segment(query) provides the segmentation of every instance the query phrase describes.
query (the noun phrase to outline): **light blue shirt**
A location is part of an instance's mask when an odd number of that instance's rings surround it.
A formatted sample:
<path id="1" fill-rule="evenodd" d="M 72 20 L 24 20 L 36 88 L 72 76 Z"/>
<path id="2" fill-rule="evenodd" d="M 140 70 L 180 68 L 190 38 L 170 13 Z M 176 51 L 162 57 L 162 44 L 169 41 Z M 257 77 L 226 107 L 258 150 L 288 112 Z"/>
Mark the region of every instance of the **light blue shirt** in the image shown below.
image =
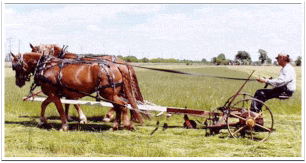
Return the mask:
<path id="1" fill-rule="evenodd" d="M 268 78 L 267 83 L 273 86 L 274 87 L 280 87 L 286 85 L 289 90 L 293 92 L 296 90 L 296 76 L 295 71 L 291 64 L 287 63 L 285 67 L 282 68 L 277 79 L 269 79 Z"/>

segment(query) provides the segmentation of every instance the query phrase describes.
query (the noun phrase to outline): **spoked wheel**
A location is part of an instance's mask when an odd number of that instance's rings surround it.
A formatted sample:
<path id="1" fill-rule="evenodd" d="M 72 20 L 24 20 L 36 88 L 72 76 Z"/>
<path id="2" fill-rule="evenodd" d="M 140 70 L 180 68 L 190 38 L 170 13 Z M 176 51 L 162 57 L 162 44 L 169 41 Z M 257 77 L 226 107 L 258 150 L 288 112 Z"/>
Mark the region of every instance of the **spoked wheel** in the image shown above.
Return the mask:
<path id="1" fill-rule="evenodd" d="M 253 98 L 249 99 L 244 99 L 233 104 L 229 106 L 227 111 L 228 113 L 227 119 L 226 121 L 229 132 L 231 136 L 235 138 L 244 137 L 248 137 L 253 140 L 258 141 L 265 141 L 270 135 L 273 130 L 273 125 L 274 121 L 272 113 L 268 107 L 265 103 L 257 99 Z M 251 105 L 252 101 L 255 101 L 262 104 L 262 110 L 258 113 L 251 111 Z"/>

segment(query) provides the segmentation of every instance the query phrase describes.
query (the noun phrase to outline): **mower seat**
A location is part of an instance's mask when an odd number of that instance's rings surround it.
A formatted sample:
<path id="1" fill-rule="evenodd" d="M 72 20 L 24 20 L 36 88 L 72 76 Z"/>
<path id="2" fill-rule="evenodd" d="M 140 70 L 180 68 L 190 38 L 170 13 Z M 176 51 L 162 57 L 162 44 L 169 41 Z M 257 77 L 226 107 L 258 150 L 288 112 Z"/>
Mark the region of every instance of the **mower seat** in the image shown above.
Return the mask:
<path id="1" fill-rule="evenodd" d="M 289 96 L 279 96 L 278 99 L 283 100 L 289 99 L 291 97 Z"/>

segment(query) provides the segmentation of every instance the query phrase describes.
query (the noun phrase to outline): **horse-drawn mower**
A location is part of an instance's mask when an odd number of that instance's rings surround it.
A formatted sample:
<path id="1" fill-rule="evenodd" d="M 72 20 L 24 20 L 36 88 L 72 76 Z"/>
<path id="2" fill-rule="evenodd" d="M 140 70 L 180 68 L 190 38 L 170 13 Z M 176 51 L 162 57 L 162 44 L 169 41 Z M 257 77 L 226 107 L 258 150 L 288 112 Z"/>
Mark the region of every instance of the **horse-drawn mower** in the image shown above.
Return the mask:
<path id="1" fill-rule="evenodd" d="M 154 115 L 149 111 L 159 112 L 155 116 L 167 115 L 169 117 L 174 114 L 184 114 L 184 127 L 189 128 L 203 128 L 209 131 L 208 135 L 218 134 L 221 129 L 228 129 L 231 137 L 248 137 L 253 140 L 263 141 L 267 139 L 273 130 L 273 117 L 272 113 L 265 103 L 252 97 L 251 95 L 241 92 L 247 82 L 255 79 L 250 79 L 254 72 L 251 73 L 247 79 L 225 77 L 200 74 L 195 74 L 173 70 L 143 67 L 134 65 L 136 67 L 166 72 L 196 76 L 212 77 L 226 79 L 243 80 L 245 81 L 238 91 L 226 101 L 224 105 L 212 111 L 197 110 L 188 108 L 167 107 L 152 105 L 144 103 L 138 85 L 134 71 L 132 66 L 111 56 L 91 57 L 78 58 L 78 55 L 66 51 L 55 46 L 46 50 L 39 48 L 41 52 L 37 51 L 31 45 L 33 52 L 16 56 L 11 53 L 14 58 L 12 62 L 13 68 L 16 72 L 16 85 L 22 87 L 26 81 L 30 81 L 30 76 L 34 75 L 34 83 L 32 84 L 29 96 L 24 98 L 24 100 L 37 101 L 42 102 L 40 119 L 42 123 L 47 123 L 45 117 L 45 110 L 48 104 L 54 102 L 61 116 L 63 131 L 68 129 L 67 119 L 69 118 L 68 113 L 68 106 L 65 114 L 63 109 L 62 104 L 74 104 L 78 111 L 79 115 L 86 118 L 78 105 L 95 105 L 116 108 L 116 119 L 114 123 L 113 129 L 118 129 L 121 122 L 121 118 L 120 114 L 123 113 L 122 117 L 124 126 L 133 130 L 134 126 L 127 116 L 126 107 L 133 111 L 131 113 L 139 122 L 143 122 L 139 110 L 146 114 Z M 194 116 L 203 117 L 204 121 L 200 122 L 201 127 L 196 127 L 197 124 L 187 116 Z M 36 86 L 40 86 L 47 98 L 41 97 L 37 97 L 38 93 L 32 93 Z M 258 112 L 252 112 L 251 107 L 253 102 L 259 103 L 264 107 Z M 93 97 L 97 101 L 91 101 L 71 100 L 78 99 L 85 96 Z M 134 96 L 138 95 L 135 100 L 132 96 L 134 91 Z M 152 134 L 159 128 L 157 127 L 151 134 Z M 163 127 L 168 127 L 166 122 Z M 95 92 L 96 96 L 90 95 Z M 132 90 L 131 87 L 138 88 Z M 112 109 L 107 113 L 112 113 Z M 135 103 L 138 99 L 138 104 Z"/>
<path id="2" fill-rule="evenodd" d="M 154 116 L 160 116 L 165 115 L 169 118 L 174 114 L 184 114 L 184 128 L 199 128 L 206 129 L 207 131 L 206 135 L 211 135 L 218 134 L 221 129 L 227 129 L 231 137 L 236 138 L 242 137 L 246 137 L 256 141 L 263 141 L 267 140 L 273 130 L 273 125 L 274 121 L 272 113 L 267 105 L 263 102 L 259 100 L 252 97 L 252 95 L 245 93 L 240 93 L 245 85 L 250 79 L 250 78 L 254 72 L 254 70 L 236 93 L 227 100 L 223 106 L 219 107 L 215 110 L 211 111 L 198 110 L 186 108 L 167 107 L 154 105 L 138 104 L 138 109 L 142 111 L 155 111 L 160 112 Z M 78 104 L 96 106 L 112 107 L 112 104 L 108 102 L 92 101 L 71 100 L 61 99 L 62 103 L 74 104 Z M 263 105 L 262 109 L 259 113 L 251 111 L 251 104 L 253 100 Z M 190 120 L 188 116 L 203 117 L 204 121 L 198 121 L 203 127 L 197 127 L 196 123 L 192 120 Z M 24 100 L 35 101 L 43 101 L 46 99 L 39 97 L 25 97 Z M 132 109 L 131 105 L 126 106 L 130 109 Z M 157 128 L 150 134 L 153 134 L 158 128 Z M 163 127 L 167 128 L 166 122 Z"/>

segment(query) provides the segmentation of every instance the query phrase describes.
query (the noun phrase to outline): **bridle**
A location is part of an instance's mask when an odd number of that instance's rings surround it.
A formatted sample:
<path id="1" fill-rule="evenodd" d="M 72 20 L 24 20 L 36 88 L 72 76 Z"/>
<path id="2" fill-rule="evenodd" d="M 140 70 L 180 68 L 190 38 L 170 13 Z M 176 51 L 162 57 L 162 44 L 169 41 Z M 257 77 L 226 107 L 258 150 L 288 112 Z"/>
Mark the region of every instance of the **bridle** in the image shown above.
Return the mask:
<path id="1" fill-rule="evenodd" d="M 13 68 L 13 70 L 17 70 L 18 68 L 16 67 L 21 67 L 21 69 L 24 69 L 22 70 L 27 71 L 24 66 L 23 61 L 23 54 L 19 55 L 17 57 L 17 63 L 14 63 Z"/>
<path id="2" fill-rule="evenodd" d="M 16 72 L 19 70 L 18 76 L 20 76 L 18 77 L 27 81 L 30 81 L 30 77 L 32 76 L 31 71 L 30 74 L 26 68 L 25 69 L 23 55 L 22 53 L 21 55 L 17 56 L 17 61 L 18 62 L 14 63 L 13 68 L 13 70 L 16 70 Z"/>

